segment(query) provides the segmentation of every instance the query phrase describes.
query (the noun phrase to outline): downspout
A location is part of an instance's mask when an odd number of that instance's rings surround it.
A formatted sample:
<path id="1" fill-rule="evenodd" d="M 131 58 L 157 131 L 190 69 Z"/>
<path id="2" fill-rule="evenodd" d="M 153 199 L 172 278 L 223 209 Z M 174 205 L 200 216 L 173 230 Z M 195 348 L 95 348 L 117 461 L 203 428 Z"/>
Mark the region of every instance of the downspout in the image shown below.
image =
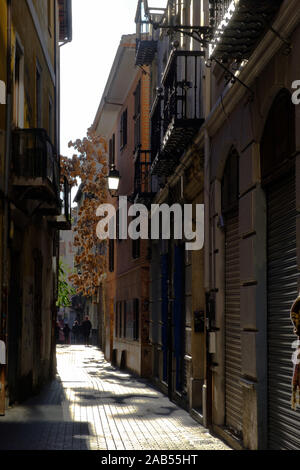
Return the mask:
<path id="1" fill-rule="evenodd" d="M 8 288 L 9 284 L 8 261 L 9 223 L 9 201 L 8 197 L 9 183 L 10 158 L 11 152 L 11 114 L 12 92 L 11 67 L 11 0 L 7 0 L 7 76 L 6 99 L 6 114 L 5 161 L 3 181 L 4 199 L 2 237 L 2 276 L 1 309 L 0 338 L 6 344 L 6 364 L 7 362 L 7 354 L 8 334 L 7 329 L 8 307 Z M 6 401 L 6 367 L 0 366 L 1 371 L 0 384 L 1 389 L 0 396 L 0 410 L 1 416 L 5 415 Z"/>
<path id="2" fill-rule="evenodd" d="M 209 340 L 210 320 L 209 316 L 210 310 L 210 292 L 211 288 L 210 275 L 211 270 L 210 261 L 211 240 L 210 237 L 211 232 L 210 227 L 210 161 L 211 157 L 210 152 L 210 137 L 207 129 L 205 127 L 204 132 L 204 151 L 205 155 L 204 174 L 204 196 L 205 218 L 204 231 L 205 229 L 204 258 L 204 287 L 206 295 L 206 365 L 205 382 L 203 388 L 203 423 L 206 428 L 211 424 L 212 418 L 212 388 L 211 357 L 209 353 Z M 209 115 L 211 107 L 211 69 L 207 67 L 206 72 L 205 89 L 206 93 L 205 110 L 205 119 Z"/>
<path id="3" fill-rule="evenodd" d="M 11 41 L 12 43 L 11 34 L 11 0 L 7 0 L 7 71 L 6 106 L 6 130 L 5 153 L 4 182 L 3 180 L 4 198 L 3 234 L 2 259 L 2 291 L 1 332 L 1 336 L 6 344 L 7 346 L 7 325 L 8 303 L 8 288 L 9 282 L 8 267 L 8 253 L 9 231 L 9 201 L 8 197 L 9 187 L 9 177 L 11 154 L 11 117 L 12 95 L 11 59 Z"/>
<path id="4" fill-rule="evenodd" d="M 57 38 L 57 3 L 55 0 L 54 5 L 54 53 L 55 75 L 55 114 L 56 120 L 54 145 L 57 150 L 57 151 L 59 155 L 59 124 L 60 126 L 59 117 L 59 109 L 58 104 L 59 106 L 58 87 L 58 64 L 57 59 L 58 55 Z"/>
<path id="5" fill-rule="evenodd" d="M 59 185 L 60 183 L 60 150 L 59 146 L 60 138 L 60 109 L 59 102 L 60 104 L 59 89 L 59 76 L 58 72 L 59 68 L 58 63 L 57 31 L 57 23 L 58 19 L 57 14 L 57 3 L 55 0 L 54 5 L 54 64 L 55 74 L 54 97 L 55 119 L 55 128 L 54 145 L 57 153 L 57 157 L 59 164 Z M 59 230 L 54 230 L 55 249 L 55 253 L 53 253 L 53 258 L 56 258 L 56 266 L 55 284 L 53 287 L 53 296 L 52 329 L 51 334 L 52 342 L 51 373 L 52 377 L 55 377 L 56 371 L 56 351 L 55 328 L 57 316 L 57 308 L 56 303 L 58 290 L 59 268 Z"/>
<path id="6" fill-rule="evenodd" d="M 167 333 L 167 343 L 168 359 L 167 357 L 168 365 L 168 397 L 171 402 L 173 398 L 173 319 L 174 297 L 173 285 L 172 252 L 173 254 L 172 245 L 172 241 L 170 238 L 168 241 L 168 310 Z"/>

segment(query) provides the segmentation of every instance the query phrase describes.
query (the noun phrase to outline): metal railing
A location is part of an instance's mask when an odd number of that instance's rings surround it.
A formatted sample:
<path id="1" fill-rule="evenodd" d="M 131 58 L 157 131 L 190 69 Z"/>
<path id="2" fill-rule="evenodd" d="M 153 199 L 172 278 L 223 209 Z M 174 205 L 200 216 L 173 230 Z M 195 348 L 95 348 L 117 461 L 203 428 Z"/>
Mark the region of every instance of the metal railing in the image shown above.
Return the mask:
<path id="1" fill-rule="evenodd" d="M 71 206 L 71 187 L 66 177 L 63 178 L 63 182 L 61 185 L 60 200 L 61 198 L 62 204 L 61 215 L 65 216 L 66 220 L 71 223 L 71 211 L 72 207 Z"/>
<path id="2" fill-rule="evenodd" d="M 135 162 L 135 170 L 134 187 L 134 191 L 135 195 L 140 194 L 138 195 L 145 194 L 151 194 L 153 191 L 152 185 L 151 166 L 151 152 L 148 150 L 137 150 L 137 156 Z"/>
<path id="3" fill-rule="evenodd" d="M 173 51 L 170 57 L 163 79 L 164 93 L 163 116 L 163 132 L 166 133 L 169 125 L 173 120 L 196 120 L 202 118 L 201 98 L 200 94 L 201 76 L 201 64 L 202 52 L 196 51 Z"/>
<path id="4" fill-rule="evenodd" d="M 150 65 L 154 58 L 155 54 L 157 50 L 157 42 L 159 35 L 159 31 L 154 29 L 149 19 L 149 7 L 147 2 L 141 1 L 139 4 L 139 11 L 136 17 L 136 65 Z"/>
<path id="5" fill-rule="evenodd" d="M 151 153 L 152 161 L 154 161 L 161 149 L 162 142 L 163 136 L 163 122 L 162 117 L 163 103 L 163 99 L 161 95 L 157 95 L 157 96 L 153 105 L 151 116 Z"/>
<path id="6" fill-rule="evenodd" d="M 223 19 L 229 7 L 232 0 L 210 0 L 209 4 L 210 18 L 210 26 L 215 29 L 216 29 Z"/>
<path id="7" fill-rule="evenodd" d="M 158 31 L 154 29 L 152 24 L 149 19 L 150 14 L 153 21 L 159 22 L 162 17 L 162 13 L 163 13 L 162 9 L 158 8 L 153 8 L 148 2 L 142 1 L 139 4 L 139 8 L 138 13 L 136 17 L 136 30 L 137 40 L 140 41 L 142 40 L 147 41 L 158 40 Z"/>
<path id="8" fill-rule="evenodd" d="M 58 195 L 60 186 L 59 181 L 60 177 L 59 162 L 54 148 L 45 130 L 43 129 L 23 129 L 13 131 L 12 142 L 12 152 L 13 172 L 15 176 L 26 179 L 45 178 L 52 184 L 56 194 Z"/>

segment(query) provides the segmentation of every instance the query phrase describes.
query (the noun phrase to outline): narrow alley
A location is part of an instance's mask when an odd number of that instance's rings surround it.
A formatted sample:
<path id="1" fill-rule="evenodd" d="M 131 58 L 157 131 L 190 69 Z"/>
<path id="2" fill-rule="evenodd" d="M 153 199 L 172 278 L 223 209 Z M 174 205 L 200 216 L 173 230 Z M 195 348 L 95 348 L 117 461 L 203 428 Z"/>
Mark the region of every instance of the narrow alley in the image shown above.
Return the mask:
<path id="1" fill-rule="evenodd" d="M 229 448 L 218 439 L 210 435 L 206 429 L 192 419 L 187 412 L 170 402 L 168 398 L 151 386 L 147 381 L 118 370 L 106 362 L 101 351 L 94 347 L 57 345 L 57 378 L 39 395 L 29 400 L 21 406 L 16 406 L 7 410 L 6 416 L 0 419 L 0 450 L 225 450 Z"/>

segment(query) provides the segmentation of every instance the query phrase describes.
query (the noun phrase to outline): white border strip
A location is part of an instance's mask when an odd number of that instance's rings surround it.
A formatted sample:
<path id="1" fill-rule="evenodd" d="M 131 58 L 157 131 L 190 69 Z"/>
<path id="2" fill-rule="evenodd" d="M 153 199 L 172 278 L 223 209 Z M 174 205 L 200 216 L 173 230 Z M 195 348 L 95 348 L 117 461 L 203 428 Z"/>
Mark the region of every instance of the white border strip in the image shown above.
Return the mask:
<path id="1" fill-rule="evenodd" d="M 5 82 L 0 80 L 0 104 L 1 104 L 5 105 L 6 103 L 6 87 Z"/>

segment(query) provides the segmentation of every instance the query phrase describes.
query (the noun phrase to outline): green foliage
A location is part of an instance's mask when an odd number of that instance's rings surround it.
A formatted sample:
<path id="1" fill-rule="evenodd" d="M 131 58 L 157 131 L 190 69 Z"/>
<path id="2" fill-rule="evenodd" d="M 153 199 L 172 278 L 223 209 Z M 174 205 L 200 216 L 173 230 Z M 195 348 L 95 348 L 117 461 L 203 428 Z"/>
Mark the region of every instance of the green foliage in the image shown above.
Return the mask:
<path id="1" fill-rule="evenodd" d="M 66 278 L 67 276 L 68 267 L 64 265 L 64 264 L 61 259 L 59 262 L 59 268 L 58 291 L 58 297 L 56 305 L 60 308 L 65 307 L 70 307 L 71 305 L 71 297 L 76 294 L 76 290 L 71 286 L 68 283 Z"/>

